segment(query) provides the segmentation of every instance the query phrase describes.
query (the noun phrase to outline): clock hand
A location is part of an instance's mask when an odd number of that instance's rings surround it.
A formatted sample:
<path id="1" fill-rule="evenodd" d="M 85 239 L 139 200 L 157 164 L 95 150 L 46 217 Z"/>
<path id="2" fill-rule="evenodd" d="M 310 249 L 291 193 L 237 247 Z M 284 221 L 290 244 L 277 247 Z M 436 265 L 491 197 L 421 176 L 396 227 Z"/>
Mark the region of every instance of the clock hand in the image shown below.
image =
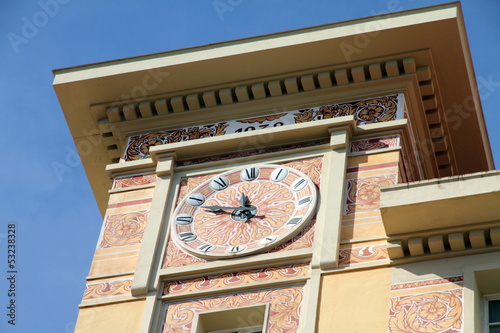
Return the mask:
<path id="1" fill-rule="evenodd" d="M 248 198 L 242 191 L 240 198 L 240 205 L 243 207 L 248 207 Z"/>
<path id="2" fill-rule="evenodd" d="M 220 210 L 229 209 L 239 209 L 242 207 L 226 207 L 217 205 L 214 205 L 210 206 L 201 206 L 201 208 L 205 208 L 211 210 L 213 212 Z"/>

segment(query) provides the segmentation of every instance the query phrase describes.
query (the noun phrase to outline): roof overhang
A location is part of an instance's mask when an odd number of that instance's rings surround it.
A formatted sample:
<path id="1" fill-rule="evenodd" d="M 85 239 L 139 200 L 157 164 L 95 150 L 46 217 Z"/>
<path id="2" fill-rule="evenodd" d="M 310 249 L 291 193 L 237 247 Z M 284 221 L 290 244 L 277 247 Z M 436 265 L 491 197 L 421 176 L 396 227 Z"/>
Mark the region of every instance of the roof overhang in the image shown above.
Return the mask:
<path id="1" fill-rule="evenodd" d="M 463 176 L 457 176 L 428 180 L 412 183 L 395 185 L 382 188 L 381 205 L 381 212 L 386 232 L 389 237 L 398 237 L 404 235 L 410 237 L 423 233 L 428 233 L 432 231 L 473 226 L 491 222 L 499 223 L 500 211 L 500 172 L 496 171 L 476 173 Z"/>
<path id="2" fill-rule="evenodd" d="M 390 186 L 382 188 L 380 210 L 385 230 L 388 237 L 388 249 L 389 257 L 399 263 L 429 259 L 429 256 L 435 258 L 441 258 L 459 255 L 496 251 L 500 250 L 500 204 L 500 173 L 497 169 L 493 171 L 476 173 Z"/>
<path id="3" fill-rule="evenodd" d="M 441 120 L 446 129 L 449 144 L 453 149 L 453 158 L 458 174 L 490 170 L 494 167 L 459 2 L 399 12 L 261 36 L 154 54 L 87 65 L 55 70 L 54 87 L 79 152 L 99 206 L 104 209 L 111 184 L 105 172 L 105 166 L 110 163 L 108 138 L 102 134 L 109 126 L 103 110 L 108 107 L 141 99 L 153 99 L 168 95 L 196 93 L 205 90 L 216 90 L 240 81 L 250 84 L 270 77 L 283 78 L 288 73 L 300 74 L 332 68 L 347 67 L 351 64 L 363 66 L 380 59 L 402 54 L 424 52 L 429 54 L 433 73 L 432 90 L 440 93 L 436 102 L 441 110 Z M 172 118 L 166 115 L 155 121 L 156 126 L 170 127 Z M 124 121 L 130 124 L 138 124 L 141 120 Z M 120 137 L 118 145 L 123 144 L 124 137 Z M 282 107 L 288 107 L 283 98 Z"/>

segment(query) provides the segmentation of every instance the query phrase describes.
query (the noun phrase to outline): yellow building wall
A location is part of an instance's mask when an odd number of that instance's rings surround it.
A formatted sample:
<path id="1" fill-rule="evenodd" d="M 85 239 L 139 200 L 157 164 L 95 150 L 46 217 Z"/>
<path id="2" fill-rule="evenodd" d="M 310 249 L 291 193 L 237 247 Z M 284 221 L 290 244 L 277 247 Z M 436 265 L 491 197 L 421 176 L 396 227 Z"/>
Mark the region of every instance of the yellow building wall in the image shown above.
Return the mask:
<path id="1" fill-rule="evenodd" d="M 140 301 L 135 301 L 102 305 L 94 307 L 88 307 L 80 309 L 79 315 L 76 323 L 75 332 L 97 333 L 135 333 L 139 331 L 140 326 L 144 310 L 145 300 L 138 300 Z"/>
<path id="2" fill-rule="evenodd" d="M 138 300 L 131 296 L 131 289 L 134 273 L 151 204 L 156 178 L 155 174 L 147 174 L 117 179 L 115 180 L 103 223 L 102 228 L 90 270 L 82 300 L 75 330 L 76 333 L 138 332 L 144 310 L 145 298 Z"/>
<path id="3" fill-rule="evenodd" d="M 390 302 L 389 298 L 390 284 L 390 268 L 385 267 L 376 269 L 352 271 L 338 274 L 323 275 L 321 283 L 321 290 L 317 323 L 317 332 L 321 333 L 340 332 L 344 333 L 377 332 L 387 332 L 388 327 L 389 307 Z"/>

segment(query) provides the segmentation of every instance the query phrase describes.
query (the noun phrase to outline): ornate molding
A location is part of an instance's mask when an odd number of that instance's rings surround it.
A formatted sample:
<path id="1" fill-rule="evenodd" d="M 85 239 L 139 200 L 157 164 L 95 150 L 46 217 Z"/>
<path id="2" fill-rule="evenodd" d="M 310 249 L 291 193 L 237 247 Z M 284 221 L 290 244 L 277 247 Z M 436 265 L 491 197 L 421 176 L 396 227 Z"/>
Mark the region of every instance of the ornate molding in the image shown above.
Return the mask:
<path id="1" fill-rule="evenodd" d="M 183 114 L 187 111 L 194 111 L 231 106 L 246 102 L 269 100 L 276 97 L 292 96 L 296 98 L 304 93 L 319 92 L 325 89 L 345 89 L 352 85 L 359 89 L 359 84 L 379 82 L 390 87 L 390 80 L 410 75 L 415 77 L 418 84 L 418 102 L 425 112 L 424 120 L 426 124 L 425 132 L 428 139 L 421 143 L 426 153 L 432 152 L 434 167 L 439 177 L 447 176 L 457 173 L 453 166 L 453 153 L 449 144 L 444 112 L 439 102 L 440 98 L 434 76 L 431 55 L 426 51 L 420 51 L 398 58 L 384 58 L 377 62 L 367 63 L 355 63 L 351 66 L 298 74 L 287 77 L 271 77 L 258 82 L 241 82 L 231 86 L 220 87 L 174 95 L 169 95 L 138 101 L 123 101 L 115 102 L 101 113 L 107 115 L 101 121 L 108 137 L 106 146 L 111 162 L 118 162 L 120 156 L 132 146 L 124 143 L 124 134 L 118 134 L 119 130 L 112 130 L 118 125 L 163 119 Z M 149 143 L 140 145 L 134 155 L 126 152 L 124 160 L 132 160 L 139 156 L 144 159 L 150 145 L 169 143 L 165 138 L 149 138 L 142 138 Z M 200 137 L 214 135 L 212 128 L 203 128 L 197 126 L 190 129 L 192 131 L 198 130 Z M 338 108 L 329 109 L 329 105 L 325 105 L 323 110 L 339 112 Z M 179 130 L 171 130 L 177 135 L 195 135 L 178 132 Z M 146 128 L 139 136 L 150 133 Z"/>
<path id="2" fill-rule="evenodd" d="M 236 120 L 159 132 L 155 133 L 137 135 L 129 137 L 123 160 L 128 161 L 141 159 L 149 157 L 149 148 L 153 146 L 217 136 L 251 131 L 255 130 L 323 120 L 349 115 L 353 115 L 357 125 L 389 121 L 403 118 L 404 95 L 399 94 L 345 103 L 341 103 L 271 114 L 263 116 Z"/>

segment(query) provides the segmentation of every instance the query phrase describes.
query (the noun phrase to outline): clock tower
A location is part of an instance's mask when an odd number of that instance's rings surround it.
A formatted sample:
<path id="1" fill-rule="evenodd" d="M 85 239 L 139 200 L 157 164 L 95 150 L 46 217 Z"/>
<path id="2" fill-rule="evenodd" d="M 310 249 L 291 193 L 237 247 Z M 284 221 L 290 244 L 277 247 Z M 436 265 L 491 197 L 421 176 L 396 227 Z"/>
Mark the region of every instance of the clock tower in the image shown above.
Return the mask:
<path id="1" fill-rule="evenodd" d="M 102 229 L 87 280 L 75 332 L 167 332 L 204 333 L 251 332 L 401 332 L 414 317 L 400 310 L 406 306 L 402 285 L 418 278 L 400 273 L 394 264 L 412 261 L 415 239 L 393 231 L 406 221 L 384 220 L 396 209 L 389 203 L 381 206 L 381 188 L 397 188 L 400 184 L 491 170 L 493 163 L 479 101 L 475 97 L 463 102 L 470 107 L 466 118 L 451 110 L 454 103 L 477 93 L 458 3 L 444 5 L 138 57 L 57 70 L 53 83 L 103 216 Z M 452 274 L 444 283 L 432 282 L 435 300 L 446 302 L 447 318 L 440 323 L 453 332 L 461 332 L 463 315 L 463 280 Z M 369 41 L 361 49 L 358 41 L 362 36 Z M 419 288 L 430 294 L 425 284 L 415 284 Z M 415 316 L 426 317 L 422 309 Z"/>

